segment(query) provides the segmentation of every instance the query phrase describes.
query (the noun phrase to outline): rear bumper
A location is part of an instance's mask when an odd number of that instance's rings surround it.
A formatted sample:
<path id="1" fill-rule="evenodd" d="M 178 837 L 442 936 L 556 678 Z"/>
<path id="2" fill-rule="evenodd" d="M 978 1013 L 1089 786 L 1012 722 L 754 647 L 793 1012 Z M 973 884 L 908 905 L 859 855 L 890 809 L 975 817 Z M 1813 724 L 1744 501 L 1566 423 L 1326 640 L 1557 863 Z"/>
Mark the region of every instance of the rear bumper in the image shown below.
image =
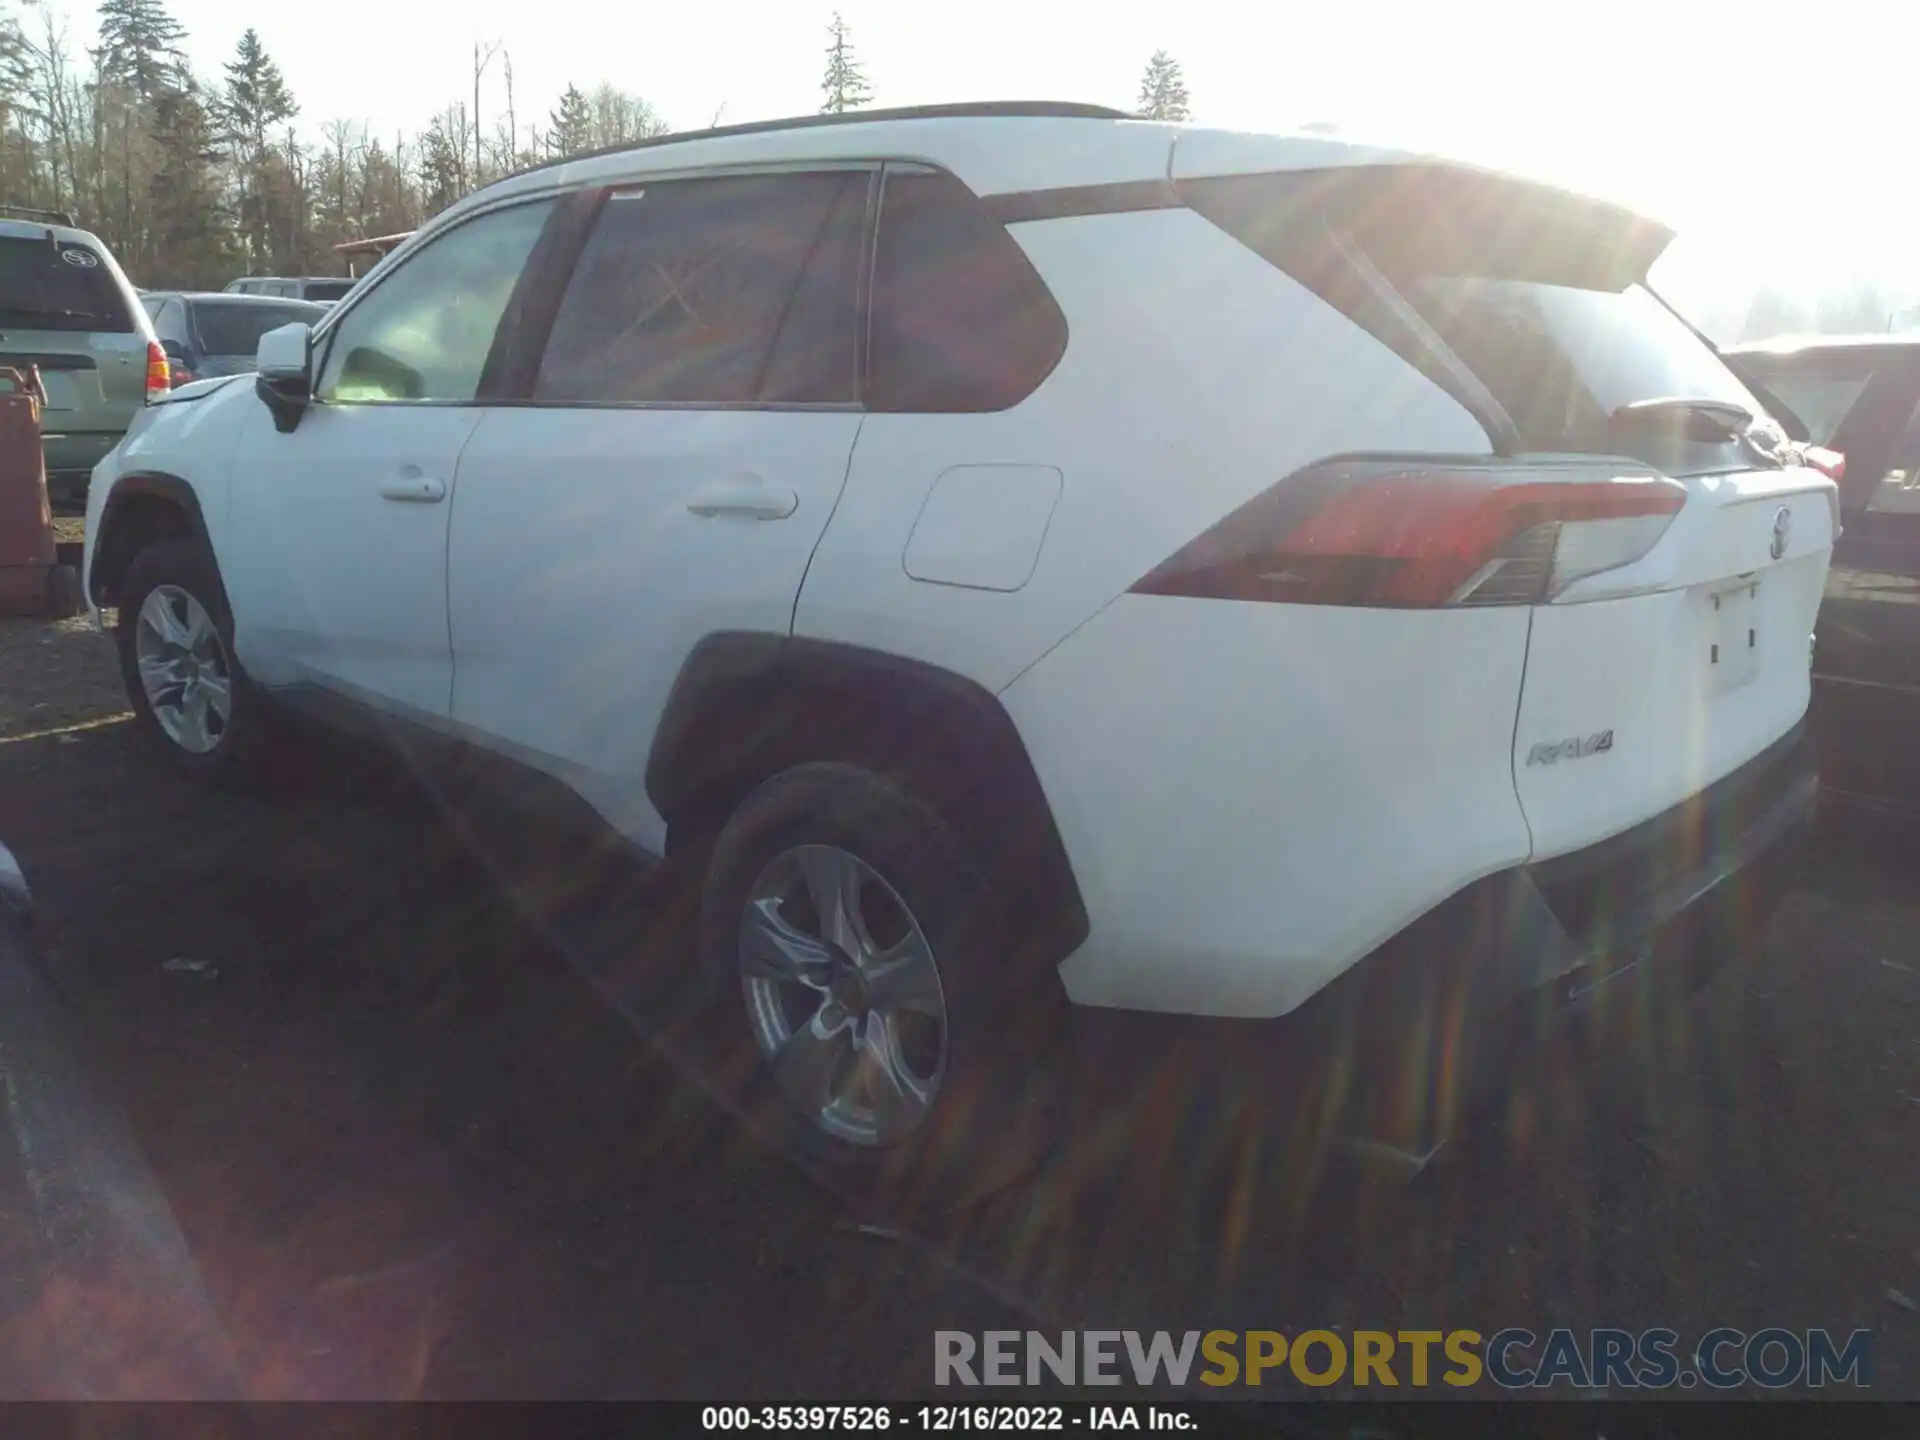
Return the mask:
<path id="1" fill-rule="evenodd" d="M 1331 982 L 1294 1011 L 1276 1020 L 1216 1020 L 1077 1009 L 1072 1019 L 1076 1063 L 1088 1080 L 1116 1082 L 1113 1093 L 1207 1096 L 1242 1115 L 1263 1111 L 1269 1138 L 1287 1146 L 1359 1141 L 1417 1165 L 1469 1116 L 1508 1089 L 1528 1052 L 1585 1024 L 1611 1031 L 1645 1025 L 1677 1005 L 1717 963 L 1748 951 L 1789 876 L 1797 843 L 1813 818 L 1819 784 L 1813 746 L 1804 723 L 1741 768 L 1681 805 L 1599 845 L 1545 863 L 1515 867 L 1468 886 Z"/>

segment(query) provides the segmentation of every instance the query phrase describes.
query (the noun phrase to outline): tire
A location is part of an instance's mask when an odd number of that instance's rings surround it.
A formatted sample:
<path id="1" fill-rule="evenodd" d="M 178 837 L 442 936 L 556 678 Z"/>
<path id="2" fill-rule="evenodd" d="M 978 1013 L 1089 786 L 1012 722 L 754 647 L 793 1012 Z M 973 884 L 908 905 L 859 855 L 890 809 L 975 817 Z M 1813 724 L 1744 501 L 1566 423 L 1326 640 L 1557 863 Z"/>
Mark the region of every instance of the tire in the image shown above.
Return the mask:
<path id="1" fill-rule="evenodd" d="M 268 746 L 271 721 L 264 700 L 248 680 L 234 653 L 232 620 L 215 565 L 203 546 L 193 539 L 175 538 L 155 543 L 134 556 L 123 583 L 116 636 L 124 683 L 137 725 L 173 768 L 199 781 L 242 784 L 259 778 Z M 184 704 L 155 706 L 140 672 L 143 646 L 152 655 L 158 627 L 144 626 L 150 601 L 165 605 L 193 641 L 194 671 L 209 707 L 217 714 L 215 678 L 225 677 L 228 700 L 226 714 L 200 724 L 204 746 L 195 743 L 194 731 L 175 722 L 175 712 L 191 708 Z"/>
<path id="2" fill-rule="evenodd" d="M 735 811 L 714 844 L 701 897 L 699 931 L 702 1028 L 721 1092 L 752 1124 L 818 1177 L 856 1201 L 898 1214 L 948 1211 L 988 1195 L 1037 1164 L 1056 1126 L 1056 1087 L 1050 1082 L 1062 1000 L 1052 971 L 1022 980 L 1015 972 L 994 885 L 943 818 L 885 777 L 850 765 L 801 765 L 762 784 Z M 832 998 L 819 988 L 825 969 L 812 967 L 813 986 L 764 980 L 767 928 L 747 921 L 770 903 L 777 918 L 818 942 L 820 876 L 854 876 L 863 962 L 849 966 L 842 948 Z M 829 1068 L 815 1065 L 828 1042 L 806 1031 L 809 1012 L 832 1036 L 844 1100 L 829 1112 L 811 1101 L 833 1091 L 815 1083 Z M 900 956 L 928 955 L 935 984 L 917 966 L 886 971 L 874 951 Z M 886 1055 L 918 1088 L 878 1080 Z M 777 1076 L 770 1054 L 805 1057 Z M 875 1105 L 869 1084 L 879 1084 L 887 1105 Z M 796 1044 L 776 1045 L 783 1026 Z"/>
<path id="3" fill-rule="evenodd" d="M 78 577 L 74 568 L 64 563 L 49 567 L 46 591 L 46 618 L 58 620 L 70 619 L 80 613 L 81 605 Z"/>

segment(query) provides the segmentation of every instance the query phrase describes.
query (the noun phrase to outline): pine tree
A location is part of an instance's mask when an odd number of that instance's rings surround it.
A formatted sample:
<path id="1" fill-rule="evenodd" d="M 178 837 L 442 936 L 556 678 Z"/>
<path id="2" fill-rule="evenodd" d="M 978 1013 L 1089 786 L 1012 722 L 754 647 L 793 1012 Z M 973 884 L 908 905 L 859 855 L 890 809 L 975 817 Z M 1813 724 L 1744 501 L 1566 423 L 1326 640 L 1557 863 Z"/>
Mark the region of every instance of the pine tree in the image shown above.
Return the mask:
<path id="1" fill-rule="evenodd" d="M 246 29 L 237 45 L 234 59 L 225 65 L 225 91 L 220 105 L 221 119 L 231 137 L 245 142 L 255 155 L 264 150 L 268 133 L 277 125 L 298 115 L 299 109 L 276 63 L 268 56 L 254 28 Z"/>
<path id="2" fill-rule="evenodd" d="M 1137 109 L 1139 117 L 1164 121 L 1183 122 L 1190 119 L 1189 95 L 1178 62 L 1163 50 L 1152 55 L 1143 78 Z"/>
<path id="3" fill-rule="evenodd" d="M 221 196 L 217 167 L 223 158 L 207 108 L 190 87 L 161 93 L 154 101 L 152 131 L 157 163 L 147 185 L 147 224 L 155 274 L 164 283 L 217 289 L 229 277 L 231 226 Z"/>
<path id="4" fill-rule="evenodd" d="M 251 264 L 265 264 L 275 232 L 268 205 L 269 186 L 265 177 L 270 132 L 276 126 L 293 119 L 299 109 L 276 63 L 267 55 L 255 29 L 246 29 L 237 45 L 234 59 L 226 64 L 224 91 L 218 104 L 221 130 L 232 145 L 241 163 L 237 167 L 240 219 Z"/>
<path id="5" fill-rule="evenodd" d="M 186 60 L 180 46 L 186 32 L 167 10 L 163 0 L 101 0 L 99 11 L 99 47 L 96 53 L 102 80 L 123 87 L 144 102 L 164 93 L 184 89 L 187 84 Z"/>
<path id="6" fill-rule="evenodd" d="M 563 93 L 557 106 L 550 114 L 548 145 L 555 158 L 582 153 L 591 148 L 592 112 L 587 97 L 571 82 Z"/>
<path id="7" fill-rule="evenodd" d="M 436 117 L 421 138 L 419 170 L 423 219 L 428 218 L 457 201 L 464 192 L 464 166 L 460 148 L 450 135 L 441 117 Z"/>
<path id="8" fill-rule="evenodd" d="M 853 53 L 848 28 L 839 13 L 835 11 L 829 28 L 830 44 L 827 51 L 828 61 L 822 84 L 823 98 L 822 113 L 838 114 L 867 105 L 872 100 L 872 92 L 861 65 Z"/>

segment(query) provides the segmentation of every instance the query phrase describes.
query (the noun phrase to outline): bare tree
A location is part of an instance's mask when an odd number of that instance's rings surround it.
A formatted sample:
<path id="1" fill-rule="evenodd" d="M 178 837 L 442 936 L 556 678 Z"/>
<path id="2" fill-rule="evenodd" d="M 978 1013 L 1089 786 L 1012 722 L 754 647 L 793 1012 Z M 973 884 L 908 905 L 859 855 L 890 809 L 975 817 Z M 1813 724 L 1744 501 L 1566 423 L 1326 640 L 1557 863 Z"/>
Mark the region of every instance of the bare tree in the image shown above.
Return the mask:
<path id="1" fill-rule="evenodd" d="M 481 139 L 481 82 L 484 71 L 501 47 L 499 42 L 489 42 L 484 46 L 476 39 L 473 52 L 473 99 L 472 122 L 473 144 L 473 173 L 477 184 L 482 170 Z"/>

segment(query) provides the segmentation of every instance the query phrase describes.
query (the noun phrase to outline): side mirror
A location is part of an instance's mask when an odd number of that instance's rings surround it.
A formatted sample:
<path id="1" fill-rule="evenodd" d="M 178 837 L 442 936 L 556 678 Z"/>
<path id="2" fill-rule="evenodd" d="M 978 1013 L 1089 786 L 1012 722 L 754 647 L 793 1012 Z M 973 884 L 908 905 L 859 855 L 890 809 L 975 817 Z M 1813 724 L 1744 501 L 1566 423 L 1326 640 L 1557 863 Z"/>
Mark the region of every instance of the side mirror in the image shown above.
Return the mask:
<path id="1" fill-rule="evenodd" d="M 311 328 L 303 322 L 294 322 L 267 332 L 260 339 L 256 354 L 256 391 L 272 413 L 278 430 L 286 434 L 294 429 L 312 397 Z"/>

